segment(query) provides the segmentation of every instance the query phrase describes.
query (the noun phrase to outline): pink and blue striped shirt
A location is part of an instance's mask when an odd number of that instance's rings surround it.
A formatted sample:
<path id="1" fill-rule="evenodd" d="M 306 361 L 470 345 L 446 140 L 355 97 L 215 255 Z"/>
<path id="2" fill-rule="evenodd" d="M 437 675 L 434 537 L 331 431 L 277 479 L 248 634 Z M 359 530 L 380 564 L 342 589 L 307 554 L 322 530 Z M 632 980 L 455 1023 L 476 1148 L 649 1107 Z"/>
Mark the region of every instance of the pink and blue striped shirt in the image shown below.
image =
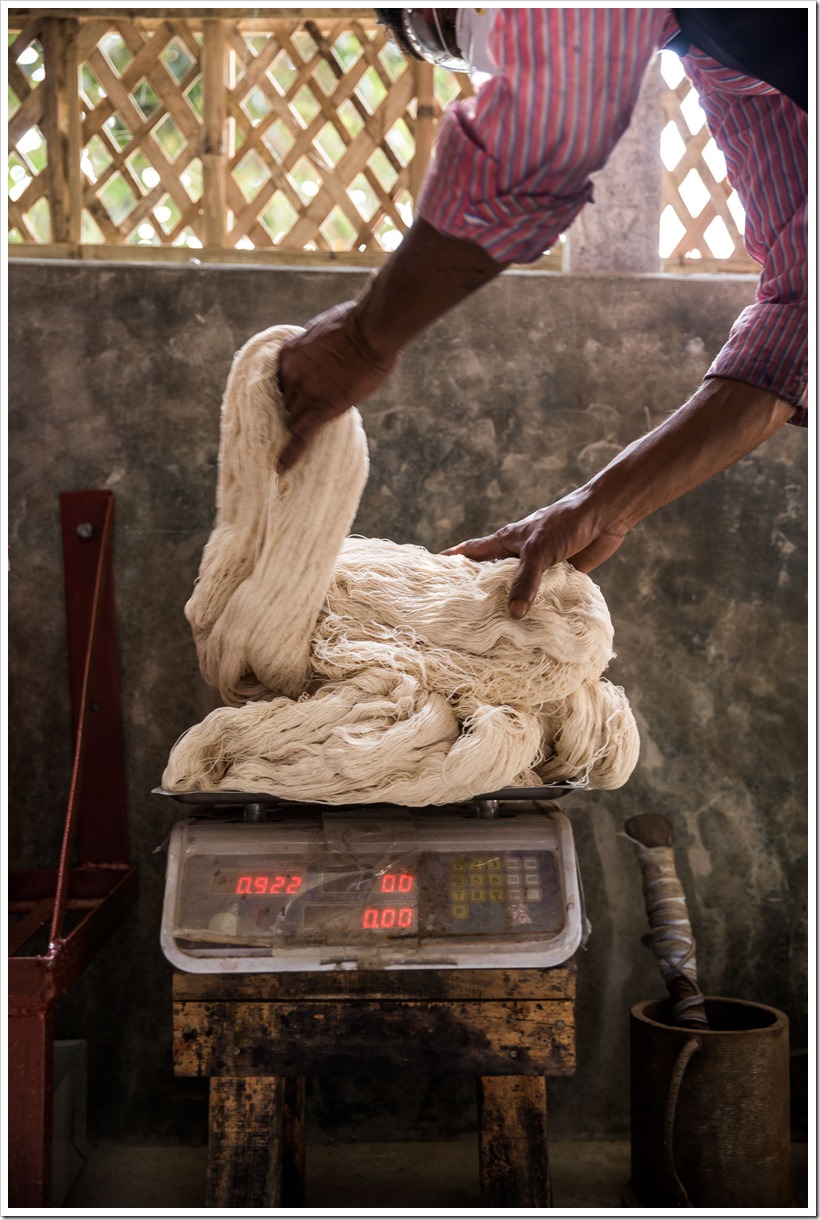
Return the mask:
<path id="1" fill-rule="evenodd" d="M 629 123 L 649 60 L 680 31 L 671 11 L 663 9 L 536 8 L 499 10 L 488 47 L 499 70 L 469 99 L 451 104 L 440 126 L 434 159 L 419 201 L 419 214 L 438 231 L 478 244 L 499 262 L 531 263 L 553 245 L 592 196 L 590 175 L 601 169 Z M 691 45 L 682 63 L 698 93 L 711 133 L 726 159 L 728 176 L 746 211 L 745 247 L 762 268 L 754 303 L 742 312 L 706 375 L 731 378 L 764 387 L 798 408 L 791 422 L 806 425 L 808 338 L 807 115 L 794 102 L 764 82 L 728 69 Z"/>

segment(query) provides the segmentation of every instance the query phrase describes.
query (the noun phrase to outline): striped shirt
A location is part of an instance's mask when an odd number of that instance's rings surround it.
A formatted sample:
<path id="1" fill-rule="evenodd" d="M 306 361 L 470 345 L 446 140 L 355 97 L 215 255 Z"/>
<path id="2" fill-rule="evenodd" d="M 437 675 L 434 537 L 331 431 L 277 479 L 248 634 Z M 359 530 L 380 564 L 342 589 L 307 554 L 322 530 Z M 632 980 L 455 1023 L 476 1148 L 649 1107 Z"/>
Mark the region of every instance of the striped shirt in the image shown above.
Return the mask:
<path id="1" fill-rule="evenodd" d="M 474 97 L 451 104 L 441 123 L 433 161 L 419 200 L 419 214 L 439 232 L 479 244 L 498 262 L 532 263 L 551 247 L 593 195 L 590 175 L 602 169 L 630 121 L 646 69 L 653 55 L 680 31 L 671 11 L 663 9 L 536 8 L 499 10 L 488 45 L 499 72 L 481 85 Z M 768 389 L 799 408 L 790 422 L 806 425 L 807 371 L 808 174 L 806 113 L 771 85 L 728 69 L 692 46 L 681 61 L 700 98 L 712 136 L 726 159 L 728 177 L 746 211 L 745 245 L 762 268 L 754 303 L 742 312 L 706 375 L 732 378 Z"/>

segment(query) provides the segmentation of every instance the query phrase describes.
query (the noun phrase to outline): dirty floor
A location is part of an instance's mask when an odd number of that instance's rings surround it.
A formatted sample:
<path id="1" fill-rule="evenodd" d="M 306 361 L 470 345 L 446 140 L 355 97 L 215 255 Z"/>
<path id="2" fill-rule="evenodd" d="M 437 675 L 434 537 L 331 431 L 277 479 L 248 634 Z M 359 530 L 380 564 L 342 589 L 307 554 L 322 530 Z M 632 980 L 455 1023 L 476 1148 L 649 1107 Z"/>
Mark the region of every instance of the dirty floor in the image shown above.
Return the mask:
<path id="1" fill-rule="evenodd" d="M 354 1208 L 362 1210 L 402 1208 L 469 1209 L 479 1207 L 477 1145 L 472 1139 L 450 1143 L 348 1143 L 332 1145 L 307 1145 L 307 1208 Z M 65 1208 L 196 1208 L 204 1206 L 206 1148 L 135 1146 L 102 1141 L 91 1148 L 88 1160 L 64 1204 Z M 550 1147 L 555 1209 L 621 1209 L 621 1190 L 629 1177 L 629 1146 L 628 1142 L 582 1141 L 557 1143 Z M 793 1146 L 795 1207 L 806 1206 L 807 1145 Z"/>

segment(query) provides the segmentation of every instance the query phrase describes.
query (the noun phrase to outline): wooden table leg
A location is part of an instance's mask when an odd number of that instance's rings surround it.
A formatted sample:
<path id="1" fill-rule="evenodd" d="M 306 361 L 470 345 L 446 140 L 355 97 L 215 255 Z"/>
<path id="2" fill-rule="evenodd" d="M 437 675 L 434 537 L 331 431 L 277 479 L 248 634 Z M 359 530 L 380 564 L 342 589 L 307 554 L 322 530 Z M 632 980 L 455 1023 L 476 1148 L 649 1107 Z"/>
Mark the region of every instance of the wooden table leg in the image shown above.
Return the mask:
<path id="1" fill-rule="evenodd" d="M 552 1202 L 547 1135 L 546 1081 L 543 1076 L 478 1077 L 479 1152 L 482 1206 L 513 1208 L 534 1207 L 550 1207 Z"/>
<path id="2" fill-rule="evenodd" d="M 305 1151 L 304 1128 L 305 1096 L 306 1090 L 304 1077 L 286 1078 L 285 1085 L 285 1103 L 284 1124 L 282 1140 L 282 1202 L 285 1207 L 304 1207 L 305 1185 Z"/>
<path id="3" fill-rule="evenodd" d="M 207 1206 L 223 1208 L 265 1208 L 282 1206 L 282 1199 L 286 1080 L 281 1077 L 212 1077 L 210 1087 L 209 1142 L 207 1181 Z"/>

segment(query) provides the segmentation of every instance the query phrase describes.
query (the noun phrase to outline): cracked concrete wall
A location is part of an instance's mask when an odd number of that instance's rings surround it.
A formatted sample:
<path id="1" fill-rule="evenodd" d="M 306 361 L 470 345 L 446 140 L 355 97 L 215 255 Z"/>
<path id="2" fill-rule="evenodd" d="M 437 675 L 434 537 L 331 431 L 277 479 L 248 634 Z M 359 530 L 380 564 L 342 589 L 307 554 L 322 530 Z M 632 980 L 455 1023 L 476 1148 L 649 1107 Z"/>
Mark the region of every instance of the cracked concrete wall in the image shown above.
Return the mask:
<path id="1" fill-rule="evenodd" d="M 155 852 L 181 810 L 151 796 L 174 739 L 215 704 L 200 678 L 183 610 L 213 518 L 220 401 L 233 354 L 249 336 L 275 322 L 299 323 L 361 289 L 366 274 L 358 271 L 16 262 L 9 266 L 9 627 L 9 838 L 13 865 L 55 862 L 69 777 L 69 724 L 57 495 L 62 490 L 108 486 L 116 491 L 116 573 L 132 855 L 140 870 L 140 902 L 58 1011 L 59 1034 L 90 1039 L 92 1120 L 114 1136 L 204 1139 L 205 1101 L 201 1082 L 173 1079 L 170 1055 L 170 969 L 158 947 L 165 855 Z M 663 993 L 650 953 L 639 942 L 645 926 L 638 871 L 621 826 L 630 814 L 654 808 L 672 817 L 698 941 L 703 984 L 709 993 L 763 1001 L 783 1008 L 793 1021 L 793 1048 L 806 1047 L 806 435 L 789 427 L 738 465 L 641 525 L 596 576 L 611 609 L 617 654 L 609 673 L 629 694 L 644 736 L 641 760 L 632 781 L 620 792 L 574 795 L 562 802 L 575 833 L 593 936 L 579 958 L 578 1073 L 551 1086 L 551 1130 L 558 1136 L 622 1136 L 628 1127 L 628 1014 L 631 1003 Z M 389 383 L 364 407 L 373 467 L 355 529 L 436 549 L 514 519 L 572 489 L 633 438 L 663 418 L 692 392 L 754 287 L 748 278 L 577 276 L 509 272 L 416 341 Z M 473 1121 L 469 1083 L 409 1081 L 399 1091 L 324 1080 L 312 1086 L 316 1130 L 380 1135 L 387 1110 L 397 1135 L 461 1132 Z"/>

